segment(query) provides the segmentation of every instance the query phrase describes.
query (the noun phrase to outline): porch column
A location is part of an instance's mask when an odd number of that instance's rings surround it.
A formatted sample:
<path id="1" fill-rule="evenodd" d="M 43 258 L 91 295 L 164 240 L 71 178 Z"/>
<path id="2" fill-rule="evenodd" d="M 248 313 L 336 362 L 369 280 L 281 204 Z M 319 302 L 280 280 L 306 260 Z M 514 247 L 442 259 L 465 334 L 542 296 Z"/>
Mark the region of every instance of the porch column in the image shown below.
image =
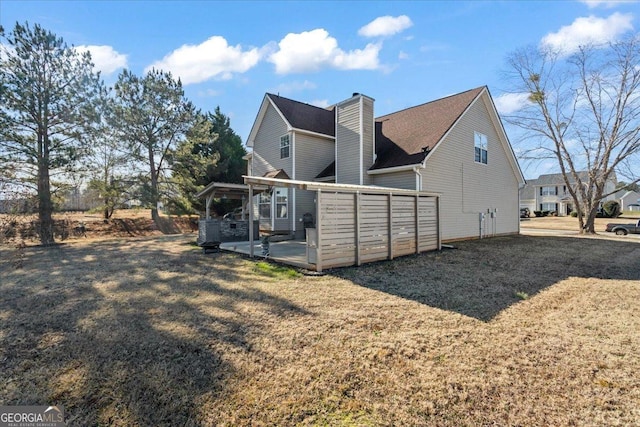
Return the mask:
<path id="1" fill-rule="evenodd" d="M 206 196 L 206 206 L 205 219 L 210 219 L 210 206 L 215 194 L 215 192 L 213 192 Z"/>
<path id="2" fill-rule="evenodd" d="M 249 228 L 248 226 L 249 232 L 249 241 L 250 247 L 249 251 L 250 259 L 254 257 L 254 221 L 253 198 L 253 188 L 252 184 L 249 184 Z"/>

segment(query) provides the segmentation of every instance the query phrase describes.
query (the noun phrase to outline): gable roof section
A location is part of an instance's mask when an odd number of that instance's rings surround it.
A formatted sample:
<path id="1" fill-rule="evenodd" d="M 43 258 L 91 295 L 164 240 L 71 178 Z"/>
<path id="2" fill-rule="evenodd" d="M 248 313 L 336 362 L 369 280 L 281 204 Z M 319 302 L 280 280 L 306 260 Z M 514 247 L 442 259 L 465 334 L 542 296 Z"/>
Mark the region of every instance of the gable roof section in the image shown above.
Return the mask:
<path id="1" fill-rule="evenodd" d="M 335 177 L 335 161 L 333 161 L 314 178 L 315 179 L 317 180 L 326 178 Z"/>
<path id="2" fill-rule="evenodd" d="M 526 185 L 521 188 L 519 193 L 520 195 L 520 199 L 523 200 L 531 200 L 535 199 L 536 191 L 537 180 L 536 179 L 532 179 L 527 181 Z"/>
<path id="3" fill-rule="evenodd" d="M 272 94 L 267 93 L 268 96 L 285 118 L 292 128 L 303 130 L 330 136 L 335 136 L 335 118 L 334 109 L 326 109 L 318 107 Z"/>
<path id="4" fill-rule="evenodd" d="M 556 173 L 554 174 L 548 174 L 540 175 L 535 184 L 537 186 L 562 185 L 564 185 L 564 179 L 562 173 Z M 580 171 L 576 173 L 583 182 L 588 181 L 588 171 Z M 568 174 L 569 181 L 572 185 L 575 181 L 572 175 Z"/>
<path id="5" fill-rule="evenodd" d="M 290 179 L 290 178 L 286 172 L 282 169 L 278 169 L 276 170 L 272 170 L 267 172 L 262 176 L 268 178 L 286 179 Z"/>
<path id="6" fill-rule="evenodd" d="M 378 157 L 371 170 L 387 168 L 421 163 L 429 151 L 433 150 L 436 146 L 485 88 L 484 86 L 376 118 L 376 153 Z"/>
<path id="7" fill-rule="evenodd" d="M 288 131 L 295 130 L 304 131 L 316 134 L 324 135 L 330 138 L 335 138 L 335 120 L 334 109 L 326 109 L 275 95 L 266 92 L 246 143 L 248 147 L 253 147 L 254 143 L 256 137 L 269 106 L 273 107 L 287 127 Z"/>

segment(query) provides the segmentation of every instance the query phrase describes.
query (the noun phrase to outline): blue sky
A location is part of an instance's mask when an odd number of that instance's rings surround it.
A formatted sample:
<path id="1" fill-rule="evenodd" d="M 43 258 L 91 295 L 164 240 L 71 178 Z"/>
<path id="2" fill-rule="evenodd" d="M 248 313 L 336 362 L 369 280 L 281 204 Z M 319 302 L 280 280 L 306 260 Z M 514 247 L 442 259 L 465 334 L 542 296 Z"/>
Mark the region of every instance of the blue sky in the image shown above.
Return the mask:
<path id="1" fill-rule="evenodd" d="M 217 106 L 230 117 L 233 129 L 246 140 L 265 92 L 271 92 L 315 105 L 326 106 L 347 98 L 355 91 L 375 98 L 376 116 L 484 85 L 488 85 L 500 112 L 507 112 L 516 107 L 519 100 L 505 95 L 510 89 L 501 77 L 507 53 L 525 45 L 545 43 L 568 49 L 584 42 L 613 40 L 630 31 L 637 31 L 640 14 L 640 3 L 632 1 L 383 1 L 379 2 L 279 1 L 222 2 L 204 1 L 27 1 L 1 0 L 0 5 L 0 24 L 10 31 L 16 21 L 37 23 L 60 36 L 70 45 L 89 49 L 107 84 L 113 84 L 124 66 L 141 75 L 151 67 L 166 69 L 182 79 L 187 97 L 201 110 L 213 110 Z M 527 179 L 552 170 L 553 164 L 522 165 Z M 514 146 L 518 147 L 517 133 L 506 128 Z"/>

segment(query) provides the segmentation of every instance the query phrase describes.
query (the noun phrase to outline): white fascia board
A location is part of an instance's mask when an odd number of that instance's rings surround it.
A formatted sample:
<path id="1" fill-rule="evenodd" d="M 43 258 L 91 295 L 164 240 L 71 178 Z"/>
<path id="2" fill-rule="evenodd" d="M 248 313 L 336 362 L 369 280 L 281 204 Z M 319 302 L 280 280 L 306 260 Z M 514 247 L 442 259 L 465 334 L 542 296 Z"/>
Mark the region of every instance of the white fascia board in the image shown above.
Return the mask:
<path id="1" fill-rule="evenodd" d="M 488 104 L 488 109 L 492 120 L 499 133 L 502 137 L 501 142 L 506 153 L 514 173 L 519 183 L 526 183 L 525 179 L 512 147 L 505 130 L 496 108 L 492 98 L 486 86 L 480 95 L 486 95 L 486 104 Z"/>
<path id="2" fill-rule="evenodd" d="M 296 132 L 307 135 L 314 136 L 330 140 L 335 140 L 335 137 L 330 135 L 323 134 L 307 130 L 298 128 L 290 128 L 290 130 Z"/>
<path id="3" fill-rule="evenodd" d="M 404 165 L 380 169 L 371 170 L 367 170 L 367 174 L 372 175 L 382 174 L 389 173 L 405 171 L 413 171 L 417 167 L 423 168 L 426 167 L 422 164 L 412 164 L 408 165 Z"/>
<path id="4" fill-rule="evenodd" d="M 436 151 L 447 137 L 477 101 L 486 90 L 486 86 L 467 107 L 463 112 L 450 127 L 447 131 L 438 141 L 435 145 L 433 149 L 429 151 L 429 152 L 425 158 L 422 162 L 422 168 L 426 167 L 426 163 L 428 158 L 430 157 L 432 153 Z"/>
<path id="5" fill-rule="evenodd" d="M 261 125 L 267 110 L 268 106 L 271 105 L 279 115 L 283 121 L 287 126 L 287 131 L 292 131 L 292 126 L 286 119 L 282 113 L 268 95 L 269 94 L 265 94 L 262 103 L 255 121 L 252 127 L 248 138 L 246 144 L 249 147 L 253 147 L 256 136 L 259 129 Z"/>
<path id="6" fill-rule="evenodd" d="M 349 192 L 353 193 L 358 192 L 366 193 L 387 194 L 391 193 L 401 195 L 415 195 L 440 197 L 442 193 L 420 191 L 396 188 L 365 185 L 326 183 L 311 181 L 301 181 L 284 179 L 249 176 L 243 175 L 244 183 L 248 185 L 254 185 L 273 187 L 280 187 L 295 188 L 312 191 L 319 190 L 333 192 Z"/>

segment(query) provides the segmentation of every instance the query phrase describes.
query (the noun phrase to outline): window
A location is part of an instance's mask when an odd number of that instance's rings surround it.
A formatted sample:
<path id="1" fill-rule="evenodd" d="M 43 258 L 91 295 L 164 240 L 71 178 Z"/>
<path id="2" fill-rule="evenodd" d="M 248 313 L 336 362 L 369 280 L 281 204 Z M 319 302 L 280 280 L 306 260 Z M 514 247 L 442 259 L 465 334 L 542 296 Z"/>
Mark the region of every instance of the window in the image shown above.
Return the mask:
<path id="1" fill-rule="evenodd" d="M 540 210 L 543 211 L 556 211 L 557 213 L 558 208 L 558 204 L 554 203 L 543 203 L 541 204 L 540 205 Z"/>
<path id="2" fill-rule="evenodd" d="M 487 153 L 488 155 L 487 148 L 487 136 L 478 132 L 475 132 L 474 138 L 475 144 L 475 162 L 479 163 L 488 164 Z"/>
<path id="3" fill-rule="evenodd" d="M 270 219 L 271 217 L 271 194 L 267 192 L 259 193 L 259 215 L 261 218 Z"/>
<path id="4" fill-rule="evenodd" d="M 557 187 L 555 186 L 545 186 L 540 188 L 540 194 L 541 196 L 550 195 L 557 195 Z"/>
<path id="5" fill-rule="evenodd" d="M 276 204 L 276 219 L 284 219 L 288 218 L 288 188 L 276 188 L 275 192 Z"/>
<path id="6" fill-rule="evenodd" d="M 285 135 L 280 138 L 280 155 L 281 159 L 284 158 L 288 158 L 290 154 L 289 155 L 290 149 L 290 138 L 289 134 Z"/>

